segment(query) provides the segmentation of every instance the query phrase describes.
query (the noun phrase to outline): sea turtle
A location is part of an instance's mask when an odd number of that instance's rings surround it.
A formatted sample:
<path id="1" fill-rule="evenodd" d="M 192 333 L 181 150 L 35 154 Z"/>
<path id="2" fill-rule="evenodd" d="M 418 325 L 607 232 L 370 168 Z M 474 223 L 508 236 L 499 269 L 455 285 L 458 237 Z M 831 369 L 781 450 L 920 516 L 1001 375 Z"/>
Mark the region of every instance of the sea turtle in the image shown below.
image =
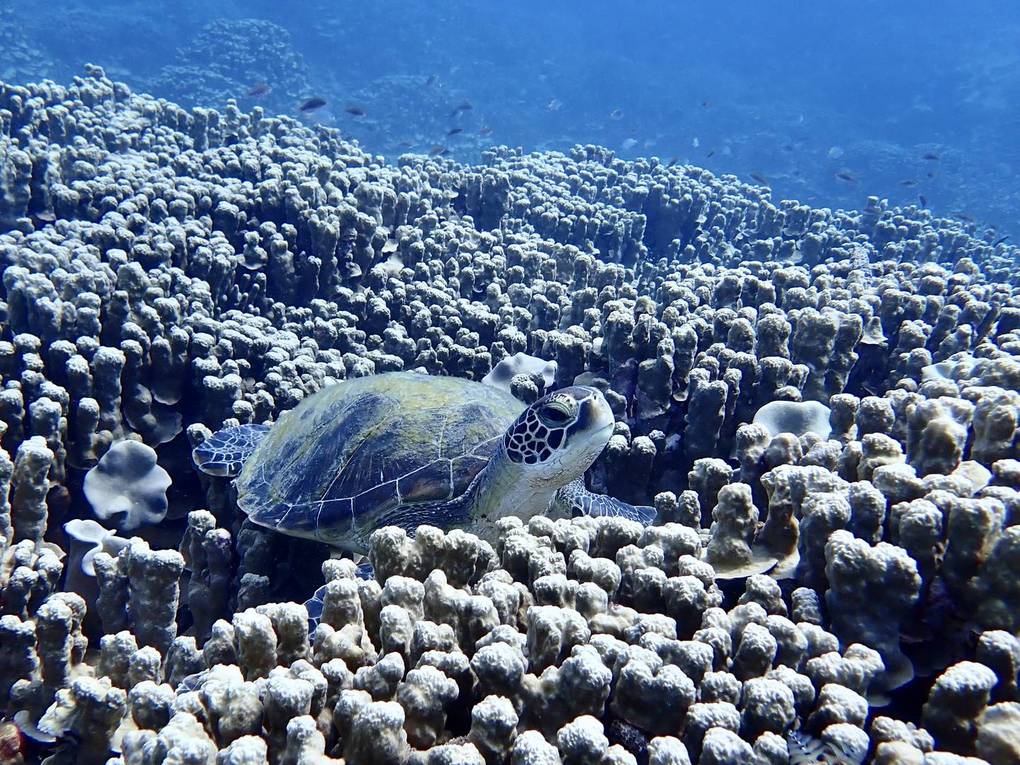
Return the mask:
<path id="1" fill-rule="evenodd" d="M 526 520 L 551 508 L 562 514 L 619 515 L 650 524 L 655 512 L 651 507 L 633 505 L 585 490 L 582 476 L 606 446 L 614 429 L 614 416 L 603 394 L 594 387 L 572 386 L 553 391 L 527 406 L 503 388 L 466 379 L 409 372 L 394 372 L 350 379 L 320 390 L 280 417 L 273 426 L 245 425 L 220 430 L 194 449 L 193 459 L 202 472 L 234 477 L 239 507 L 257 524 L 288 534 L 314 539 L 355 553 L 365 553 L 372 531 L 392 524 L 412 533 L 420 524 L 465 529 L 493 542 L 495 520 L 512 515 Z"/>

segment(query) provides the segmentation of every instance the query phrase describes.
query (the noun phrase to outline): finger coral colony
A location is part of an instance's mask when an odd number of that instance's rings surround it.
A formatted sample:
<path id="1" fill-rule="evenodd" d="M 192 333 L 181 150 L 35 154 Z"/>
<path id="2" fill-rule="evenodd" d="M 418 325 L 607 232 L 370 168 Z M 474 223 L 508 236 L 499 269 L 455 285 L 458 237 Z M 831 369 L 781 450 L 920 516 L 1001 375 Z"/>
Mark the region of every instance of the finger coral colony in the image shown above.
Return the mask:
<path id="1" fill-rule="evenodd" d="M 860 213 L 772 201 L 766 188 L 656 158 L 623 162 L 606 149 L 579 145 L 569 155 L 490 148 L 476 167 L 418 154 L 390 164 L 327 130 L 261 110 L 186 108 L 139 95 L 92 66 L 70 84 L 0 85 L 0 433 L 0 703 L 3 761 L 70 763 L 531 765 L 860 763 L 1020 763 L 1020 297 L 1016 246 L 977 239 L 954 221 L 871 198 Z M 614 516 L 502 518 L 492 543 L 458 529 L 384 527 L 370 536 L 367 568 L 322 544 L 253 525 L 237 508 L 231 480 L 196 471 L 190 453 L 223 426 L 270 423 L 324 386 L 396 369 L 501 382 L 526 403 L 575 382 L 601 390 L 617 424 L 587 478 L 589 489 L 658 511 L 652 526 Z"/>

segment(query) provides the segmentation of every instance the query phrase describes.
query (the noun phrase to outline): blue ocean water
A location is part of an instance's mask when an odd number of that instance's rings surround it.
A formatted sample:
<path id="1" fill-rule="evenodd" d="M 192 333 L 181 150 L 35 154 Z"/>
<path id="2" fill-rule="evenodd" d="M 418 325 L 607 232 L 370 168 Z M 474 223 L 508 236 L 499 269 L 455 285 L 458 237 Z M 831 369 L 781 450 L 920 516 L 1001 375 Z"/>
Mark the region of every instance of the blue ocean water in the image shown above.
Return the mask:
<path id="1" fill-rule="evenodd" d="M 48 77 L 63 81 L 91 61 L 134 88 L 191 105 L 222 106 L 227 98 L 293 115 L 307 98 L 321 97 L 327 104 L 304 118 L 335 126 L 381 155 L 448 150 L 451 157 L 472 162 L 491 144 L 564 151 L 578 142 L 606 145 L 625 158 L 652 155 L 766 181 L 777 196 L 829 207 L 860 208 L 871 194 L 1011 232 L 1017 228 L 1020 115 L 1020 5 L 1006 0 L 976 3 L 903 1 L 667 3 L 560 0 L 400 2 L 225 0 L 152 3 L 6 0 L 3 39 L 15 53 L 0 63 L 0 78 L 18 82 Z"/>

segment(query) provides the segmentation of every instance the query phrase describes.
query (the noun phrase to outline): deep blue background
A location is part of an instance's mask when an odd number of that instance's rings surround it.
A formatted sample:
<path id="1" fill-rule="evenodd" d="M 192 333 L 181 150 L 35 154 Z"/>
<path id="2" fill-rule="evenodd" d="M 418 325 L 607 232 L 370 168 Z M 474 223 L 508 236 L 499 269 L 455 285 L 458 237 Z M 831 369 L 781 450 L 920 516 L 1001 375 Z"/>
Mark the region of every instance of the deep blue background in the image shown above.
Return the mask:
<path id="1" fill-rule="evenodd" d="M 920 193 L 936 214 L 963 216 L 1020 236 L 1020 4 L 1016 0 L 767 2 L 744 0 L 706 3 L 586 0 L 463 1 L 187 0 L 163 3 L 0 0 L 0 46 L 11 38 L 43 55 L 13 64 L 0 62 L 0 79 L 69 78 L 88 60 L 136 88 L 187 103 L 220 106 L 231 95 L 246 109 L 261 102 L 268 111 L 296 112 L 300 101 L 317 94 L 330 104 L 309 118 L 336 125 L 371 150 L 389 156 L 446 145 L 454 158 L 477 162 L 481 149 L 495 142 L 535 149 L 565 150 L 575 143 L 602 143 L 626 158 L 649 155 L 702 165 L 716 172 L 765 177 L 778 197 L 796 198 L 820 206 L 858 208 L 871 193 L 897 204 L 918 204 Z M 269 26 L 260 27 L 249 45 L 291 50 L 302 69 L 299 77 L 269 79 L 251 59 L 232 57 L 230 44 L 219 50 L 195 34 L 215 18 L 268 20 L 290 32 L 289 40 Z M 274 90 L 260 99 L 247 97 L 251 85 L 266 78 Z M 207 91 L 200 80 L 215 71 L 216 88 Z M 363 118 L 346 114 L 348 105 L 365 109 Z M 474 108 L 451 115 L 464 100 Z"/>

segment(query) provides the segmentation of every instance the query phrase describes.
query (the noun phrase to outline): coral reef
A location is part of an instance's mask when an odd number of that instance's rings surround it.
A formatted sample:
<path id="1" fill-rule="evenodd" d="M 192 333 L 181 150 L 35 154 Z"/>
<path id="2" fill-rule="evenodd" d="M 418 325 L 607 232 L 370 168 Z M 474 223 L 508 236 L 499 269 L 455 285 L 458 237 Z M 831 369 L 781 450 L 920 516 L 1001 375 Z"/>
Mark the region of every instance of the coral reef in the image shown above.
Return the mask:
<path id="1" fill-rule="evenodd" d="M 26 81 L 31 78 L 38 77 L 40 73 L 52 74 L 53 63 L 26 33 L 13 8 L 5 7 L 0 9 L 0 44 L 4 51 L 4 58 L 0 75 L 0 79 L 13 82 Z"/>
<path id="2" fill-rule="evenodd" d="M 175 58 L 146 80 L 146 88 L 186 107 L 206 107 L 225 104 L 230 99 L 242 100 L 248 105 L 258 104 L 268 109 L 285 113 L 294 113 L 303 100 L 311 96 L 307 68 L 302 56 L 292 46 L 290 33 L 282 27 L 264 19 L 243 18 L 239 19 L 217 19 L 205 25 L 178 50 Z"/>
<path id="3" fill-rule="evenodd" d="M 0 712 L 21 734 L 1 740 L 59 763 L 780 763 L 812 751 L 860 762 L 1015 762 L 1020 626 L 1020 300 L 1016 248 L 976 240 L 953 222 L 871 198 L 862 212 L 817 210 L 697 168 L 644 159 L 626 163 L 598 146 L 537 155 L 492 148 L 478 167 L 411 155 L 390 166 L 329 131 L 230 103 L 220 112 L 150 99 L 90 67 L 70 84 L 0 85 L 0 265 L 3 269 L 0 311 Z M 611 441 L 587 476 L 590 488 L 657 509 L 657 526 L 615 518 L 500 520 L 491 544 L 458 530 L 382 528 L 370 540 L 372 574 L 314 542 L 286 538 L 252 524 L 236 509 L 228 480 L 197 473 L 190 452 L 223 425 L 269 423 L 324 385 L 401 368 L 480 380 L 493 371 L 521 399 L 576 382 L 602 389 L 618 420 Z M 90 500 L 100 513 L 132 508 L 117 533 L 91 521 Z"/>

